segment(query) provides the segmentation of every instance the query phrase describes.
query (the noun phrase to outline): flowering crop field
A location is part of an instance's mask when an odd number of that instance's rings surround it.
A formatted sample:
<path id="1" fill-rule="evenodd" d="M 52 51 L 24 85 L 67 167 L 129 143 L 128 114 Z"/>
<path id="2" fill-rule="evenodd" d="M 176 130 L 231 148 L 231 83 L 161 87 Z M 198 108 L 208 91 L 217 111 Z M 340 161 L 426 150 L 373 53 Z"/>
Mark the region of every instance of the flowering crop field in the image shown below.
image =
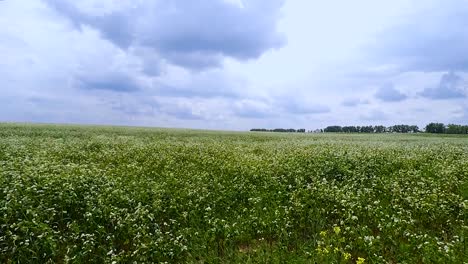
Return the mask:
<path id="1" fill-rule="evenodd" d="M 452 136 L 377 134 L 292 134 L 224 132 L 144 128 L 9 124 L 0 124 L 0 263 L 64 263 L 286 263 L 468 263 L 468 136 Z"/>

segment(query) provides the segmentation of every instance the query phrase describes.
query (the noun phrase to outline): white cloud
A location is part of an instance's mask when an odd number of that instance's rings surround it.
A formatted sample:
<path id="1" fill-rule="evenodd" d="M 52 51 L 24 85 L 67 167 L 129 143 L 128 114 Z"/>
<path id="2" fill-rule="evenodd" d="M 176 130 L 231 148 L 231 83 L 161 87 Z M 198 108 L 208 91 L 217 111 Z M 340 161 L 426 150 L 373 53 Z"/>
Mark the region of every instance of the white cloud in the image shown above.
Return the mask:
<path id="1" fill-rule="evenodd" d="M 111 1 L 8 0 L 0 2 L 0 40 L 0 120 L 18 121 L 70 122 L 234 129 L 247 129 L 253 127 L 296 127 L 317 128 L 328 125 L 415 123 L 421 126 L 428 121 L 466 121 L 466 98 L 467 80 L 466 53 L 468 10 L 463 0 L 452 3 L 433 0 L 424 3 L 402 0 L 383 2 L 364 0 L 350 3 L 334 0 L 328 2 L 266 1 L 212 0 L 194 4 L 179 0 L 171 1 Z"/>

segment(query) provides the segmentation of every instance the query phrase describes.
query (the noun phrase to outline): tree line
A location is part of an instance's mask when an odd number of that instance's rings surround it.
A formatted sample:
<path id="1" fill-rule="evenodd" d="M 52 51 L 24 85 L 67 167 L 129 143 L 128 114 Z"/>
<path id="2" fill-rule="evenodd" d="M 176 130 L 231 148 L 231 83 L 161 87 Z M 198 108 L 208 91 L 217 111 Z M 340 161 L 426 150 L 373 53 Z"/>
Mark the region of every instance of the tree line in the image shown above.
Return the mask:
<path id="1" fill-rule="evenodd" d="M 416 133 L 420 132 L 419 127 L 415 125 L 396 125 L 387 127 L 380 125 L 375 126 L 329 126 L 324 129 L 323 128 L 323 132 L 347 133 Z"/>
<path id="2" fill-rule="evenodd" d="M 348 133 L 417 133 L 424 132 L 428 133 L 449 134 L 468 134 L 468 125 L 462 125 L 450 124 L 446 125 L 442 123 L 429 123 L 428 126 L 427 124 L 422 132 L 417 125 L 396 125 L 387 127 L 383 126 L 331 126 L 326 127 L 322 132 Z"/>
<path id="3" fill-rule="evenodd" d="M 468 125 L 463 125 L 451 124 L 445 125 L 442 123 L 431 123 L 426 126 L 425 131 L 428 133 L 434 133 L 443 134 L 441 133 L 448 134 L 468 134 Z"/>
<path id="4" fill-rule="evenodd" d="M 250 131 L 255 132 L 275 132 L 292 133 L 305 133 L 306 131 L 306 129 L 291 129 L 293 128 L 286 129 L 280 128 L 272 129 L 255 128 L 250 130 Z"/>
<path id="5" fill-rule="evenodd" d="M 428 123 L 423 130 L 420 130 L 418 126 L 414 125 L 404 125 L 406 124 L 389 126 L 387 127 L 382 125 L 372 126 L 327 126 L 326 128 L 307 132 L 322 132 L 345 133 L 419 133 L 423 132 L 427 133 L 448 134 L 468 134 L 468 125 L 464 125 L 450 124 L 446 125 L 442 123 Z M 271 129 L 257 128 L 249 130 L 255 132 L 272 132 L 295 133 L 305 133 L 307 129 L 295 129 L 291 128 L 287 129 L 281 128 Z"/>

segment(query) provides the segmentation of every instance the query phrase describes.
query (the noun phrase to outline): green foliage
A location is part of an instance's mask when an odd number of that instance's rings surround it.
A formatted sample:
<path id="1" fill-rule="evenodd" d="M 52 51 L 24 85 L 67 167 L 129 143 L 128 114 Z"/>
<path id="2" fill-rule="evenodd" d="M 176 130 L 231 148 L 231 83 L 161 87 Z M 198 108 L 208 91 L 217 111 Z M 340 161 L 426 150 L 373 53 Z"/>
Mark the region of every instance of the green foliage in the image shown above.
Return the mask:
<path id="1" fill-rule="evenodd" d="M 344 132 L 342 127 L 340 126 L 329 126 L 325 128 L 324 131 L 325 132 L 330 132 L 334 133 L 339 132 Z"/>
<path id="2" fill-rule="evenodd" d="M 414 125 L 396 125 L 387 127 L 380 125 L 376 126 L 343 126 L 345 127 L 337 126 L 329 126 L 324 129 L 324 132 L 328 132 L 359 133 L 383 133 L 387 132 L 394 133 L 416 133 L 420 132 L 418 126 Z"/>
<path id="3" fill-rule="evenodd" d="M 189 263 L 411 263 L 462 263 L 468 259 L 467 235 L 468 183 L 468 137 L 459 136 L 419 134 L 410 135 L 382 134 L 369 135 L 353 134 L 313 134 L 245 133 L 135 128 L 0 124 L 0 263 L 57 263 L 150 263 L 154 262 Z"/>
<path id="4" fill-rule="evenodd" d="M 273 132 L 290 133 L 305 133 L 306 131 L 306 130 L 302 128 L 297 130 L 292 128 L 286 129 L 282 128 L 270 129 L 258 128 L 254 128 L 249 131 L 254 132 Z"/>
<path id="5" fill-rule="evenodd" d="M 445 133 L 450 134 L 468 134 L 468 125 L 460 125 L 450 124 L 446 126 Z"/>
<path id="6" fill-rule="evenodd" d="M 436 133 L 438 134 L 445 133 L 445 129 L 446 129 L 444 124 L 442 123 L 430 123 L 426 126 L 425 131 L 428 133 Z"/>

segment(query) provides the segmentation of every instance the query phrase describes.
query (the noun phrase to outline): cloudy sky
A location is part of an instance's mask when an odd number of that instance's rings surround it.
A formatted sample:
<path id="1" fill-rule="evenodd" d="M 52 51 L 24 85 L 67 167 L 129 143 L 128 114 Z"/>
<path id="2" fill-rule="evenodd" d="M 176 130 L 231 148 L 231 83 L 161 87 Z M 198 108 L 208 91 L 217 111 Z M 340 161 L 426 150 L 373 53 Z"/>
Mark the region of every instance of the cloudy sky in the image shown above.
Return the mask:
<path id="1" fill-rule="evenodd" d="M 428 122 L 468 123 L 468 0 L 399 0 L 385 1 L 363 0 L 350 1 L 334 0 L 325 1 L 273 0 L 118 0 L 0 0 L 0 121 L 106 124 L 239 130 L 255 127 L 286 127 L 314 129 L 329 125 L 414 124 L 422 126 Z"/>

